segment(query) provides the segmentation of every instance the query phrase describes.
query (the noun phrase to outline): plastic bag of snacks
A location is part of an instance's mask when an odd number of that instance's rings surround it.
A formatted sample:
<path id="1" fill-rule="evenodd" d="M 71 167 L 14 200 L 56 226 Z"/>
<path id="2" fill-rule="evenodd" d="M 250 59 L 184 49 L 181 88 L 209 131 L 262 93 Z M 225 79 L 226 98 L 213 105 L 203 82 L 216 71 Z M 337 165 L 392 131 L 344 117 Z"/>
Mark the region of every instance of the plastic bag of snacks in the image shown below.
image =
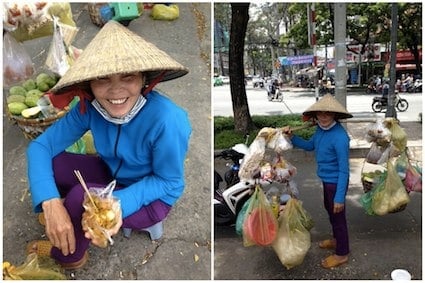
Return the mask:
<path id="1" fill-rule="evenodd" d="M 104 188 L 89 188 L 89 195 L 85 194 L 83 205 L 85 212 L 83 213 L 82 222 L 83 229 L 89 232 L 92 236 L 94 238 L 101 242 L 100 247 L 107 247 L 108 241 L 112 246 L 113 242 L 111 236 L 106 232 L 115 226 L 121 216 L 121 209 L 119 200 L 111 195 L 117 181 L 114 180 Z"/>

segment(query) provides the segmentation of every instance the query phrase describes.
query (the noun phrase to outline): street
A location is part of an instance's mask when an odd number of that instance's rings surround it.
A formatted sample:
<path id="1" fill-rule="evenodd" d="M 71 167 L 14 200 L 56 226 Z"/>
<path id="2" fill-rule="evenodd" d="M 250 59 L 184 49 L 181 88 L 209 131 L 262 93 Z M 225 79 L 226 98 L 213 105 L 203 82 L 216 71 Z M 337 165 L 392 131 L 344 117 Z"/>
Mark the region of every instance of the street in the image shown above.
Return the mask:
<path id="1" fill-rule="evenodd" d="M 284 154 L 285 159 L 297 168 L 297 173 L 294 178 L 304 207 L 312 216 L 315 224 L 311 231 L 311 246 L 301 264 L 289 270 L 283 266 L 272 248 L 256 246 L 244 247 L 242 237 L 237 235 L 234 226 L 216 226 L 214 230 L 214 279 L 219 280 L 283 280 L 315 280 L 319 279 L 338 280 L 391 280 L 391 271 L 398 268 L 407 269 L 415 280 L 422 279 L 422 193 L 411 193 L 408 207 L 403 211 L 382 216 L 368 216 L 359 201 L 364 192 L 360 177 L 364 163 L 364 159 L 370 147 L 370 143 L 365 140 L 364 129 L 370 123 L 347 123 L 347 129 L 352 139 L 350 146 L 350 181 L 346 204 L 347 210 L 347 220 L 349 228 L 350 248 L 349 262 L 337 268 L 328 270 L 320 267 L 320 261 L 332 252 L 318 248 L 318 242 L 331 236 L 329 221 L 322 203 L 322 185 L 316 174 L 314 155 L 294 148 Z M 254 89 L 248 84 L 247 95 L 251 115 L 278 115 L 302 112 L 315 102 L 314 92 L 293 88 L 284 94 L 284 102 L 268 102 L 266 89 Z M 399 95 L 409 101 L 409 109 L 405 112 L 396 112 L 408 136 L 409 149 L 414 150 L 417 157 L 422 159 L 422 124 L 418 122 L 418 116 L 422 111 L 422 94 L 409 94 Z M 347 108 L 354 115 L 354 119 L 373 120 L 378 117 L 385 117 L 384 113 L 374 113 L 371 108 L 373 94 L 357 93 L 350 90 L 347 94 Z M 215 116 L 233 116 L 229 84 L 213 88 L 213 107 Z M 227 169 L 225 161 L 217 159 L 214 163 L 215 168 L 222 176 Z M 266 190 L 276 184 L 264 187 Z"/>
<path id="2" fill-rule="evenodd" d="M 252 115 L 279 115 L 297 113 L 301 113 L 315 102 L 315 95 L 313 89 L 292 88 L 283 87 L 283 102 L 270 102 L 267 98 L 267 92 L 265 88 L 253 88 L 251 84 L 247 84 L 246 89 L 250 113 Z M 381 117 L 385 117 L 385 112 L 379 113 L 374 113 L 371 107 L 373 96 L 378 96 L 381 94 L 367 94 L 364 92 L 357 92 L 347 91 L 347 110 L 354 115 L 357 119 L 368 118 L 366 119 Z M 233 116 L 232 103 L 231 104 L 230 85 L 215 86 L 212 91 L 214 116 Z M 409 102 L 409 107 L 406 112 L 397 112 L 397 118 L 401 121 L 418 121 L 418 117 L 422 110 L 422 93 L 401 93 L 400 97 L 404 98 Z"/>

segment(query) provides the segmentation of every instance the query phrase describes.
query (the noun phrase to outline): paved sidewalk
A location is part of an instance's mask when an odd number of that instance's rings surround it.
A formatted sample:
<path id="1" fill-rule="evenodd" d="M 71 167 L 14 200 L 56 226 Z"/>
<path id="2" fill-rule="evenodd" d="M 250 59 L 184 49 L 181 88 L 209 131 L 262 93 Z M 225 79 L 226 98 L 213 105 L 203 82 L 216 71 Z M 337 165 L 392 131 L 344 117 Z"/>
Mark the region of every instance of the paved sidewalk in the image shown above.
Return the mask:
<path id="1" fill-rule="evenodd" d="M 241 237 L 237 236 L 234 226 L 215 227 L 214 238 L 214 279 L 219 280 L 313 280 L 321 279 L 328 280 L 391 280 L 390 274 L 393 269 L 400 268 L 408 270 L 414 280 L 422 280 L 422 193 L 411 193 L 409 203 L 404 211 L 383 216 L 370 216 L 366 214 L 359 201 L 364 192 L 361 180 L 361 173 L 364 163 L 364 159 L 371 145 L 364 139 L 368 123 L 347 123 L 347 130 L 352 140 L 350 152 L 350 183 L 347 198 L 347 217 L 351 250 L 348 264 L 332 270 L 326 270 L 320 266 L 320 261 L 331 252 L 318 248 L 318 241 L 328 238 L 331 234 L 328 218 L 322 203 L 322 185 L 316 174 L 316 165 L 313 154 L 297 149 L 292 149 L 284 153 L 284 158 L 297 168 L 297 174 L 294 179 L 297 185 L 304 208 L 311 214 L 315 223 L 314 228 L 310 231 L 312 244 L 302 264 L 289 270 L 282 265 L 271 247 L 244 247 Z M 418 160 L 422 161 L 422 124 L 417 122 L 404 122 L 400 124 L 408 136 L 408 146 Z M 225 161 L 215 160 L 215 167 L 221 175 L 229 168 L 225 166 Z"/>

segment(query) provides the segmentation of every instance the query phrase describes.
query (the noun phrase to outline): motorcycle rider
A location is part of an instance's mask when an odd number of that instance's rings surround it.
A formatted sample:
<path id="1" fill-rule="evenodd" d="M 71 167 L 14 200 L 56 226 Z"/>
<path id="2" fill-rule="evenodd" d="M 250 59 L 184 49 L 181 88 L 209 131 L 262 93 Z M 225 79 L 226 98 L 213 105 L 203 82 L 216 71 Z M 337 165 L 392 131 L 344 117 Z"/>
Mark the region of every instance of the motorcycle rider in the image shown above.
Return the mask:
<path id="1" fill-rule="evenodd" d="M 269 86 L 269 96 L 272 96 L 272 99 L 277 99 L 279 94 L 279 84 L 278 79 L 273 79 Z"/>
<path id="2" fill-rule="evenodd" d="M 384 78 L 383 82 L 382 91 L 382 97 L 384 101 L 387 101 L 388 97 L 389 87 L 389 78 Z"/>

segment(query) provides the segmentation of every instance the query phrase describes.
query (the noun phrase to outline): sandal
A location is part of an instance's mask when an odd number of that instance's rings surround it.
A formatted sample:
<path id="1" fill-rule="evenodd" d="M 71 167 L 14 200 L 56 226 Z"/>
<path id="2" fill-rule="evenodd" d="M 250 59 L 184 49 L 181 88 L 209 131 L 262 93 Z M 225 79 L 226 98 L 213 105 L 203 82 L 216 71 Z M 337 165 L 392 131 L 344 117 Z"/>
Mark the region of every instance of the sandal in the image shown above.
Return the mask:
<path id="1" fill-rule="evenodd" d="M 322 267 L 323 267 L 328 269 L 336 267 L 348 262 L 348 256 L 347 256 L 343 259 L 342 260 L 337 258 L 336 255 L 330 255 L 321 262 Z"/>
<path id="2" fill-rule="evenodd" d="M 44 256 L 51 257 L 51 250 L 53 246 L 50 241 L 42 240 L 35 240 L 28 243 L 26 250 L 27 254 L 34 253 L 35 253 L 39 256 Z M 79 261 L 67 263 L 60 262 L 56 262 L 63 267 L 65 269 L 71 270 L 76 269 L 78 269 L 84 266 L 88 260 L 88 252 L 86 251 L 83 257 Z"/>
<path id="3" fill-rule="evenodd" d="M 42 212 L 38 214 L 38 220 L 41 225 L 44 226 L 46 225 L 44 215 L 44 213 Z"/>
<path id="4" fill-rule="evenodd" d="M 323 249 L 335 249 L 336 247 L 336 240 L 334 239 L 327 239 L 319 242 L 319 247 Z"/>

